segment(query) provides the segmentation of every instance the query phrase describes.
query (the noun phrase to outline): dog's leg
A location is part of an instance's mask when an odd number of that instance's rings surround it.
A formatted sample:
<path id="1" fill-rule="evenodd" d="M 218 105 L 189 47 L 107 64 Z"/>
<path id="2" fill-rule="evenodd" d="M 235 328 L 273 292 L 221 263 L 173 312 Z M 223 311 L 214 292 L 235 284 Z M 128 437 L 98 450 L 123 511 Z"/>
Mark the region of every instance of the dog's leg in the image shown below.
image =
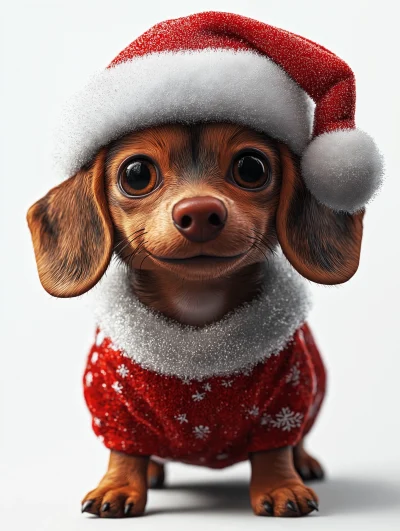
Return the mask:
<path id="1" fill-rule="evenodd" d="M 324 477 L 324 471 L 320 463 L 307 452 L 304 447 L 304 440 L 301 440 L 300 443 L 293 448 L 293 455 L 294 465 L 297 472 L 304 481 L 311 480 L 322 480 Z"/>
<path id="2" fill-rule="evenodd" d="M 293 462 L 293 451 L 291 446 L 279 449 L 254 453 L 250 457 L 252 471 L 250 487 L 250 497 L 253 510 L 256 515 L 265 516 L 286 516 L 290 517 L 306 515 L 314 510 L 318 510 L 318 499 L 313 490 L 305 486 L 302 480 L 295 470 Z"/>
<path id="3" fill-rule="evenodd" d="M 165 482 L 165 466 L 162 464 L 150 459 L 147 474 L 147 482 L 149 488 L 158 489 L 163 487 Z"/>
<path id="4" fill-rule="evenodd" d="M 86 495 L 82 502 L 82 512 L 86 512 L 100 516 L 114 518 L 118 517 L 143 515 L 147 499 L 147 471 L 149 458 L 141 456 L 130 456 L 111 450 L 108 470 L 96 489 L 93 490 Z"/>

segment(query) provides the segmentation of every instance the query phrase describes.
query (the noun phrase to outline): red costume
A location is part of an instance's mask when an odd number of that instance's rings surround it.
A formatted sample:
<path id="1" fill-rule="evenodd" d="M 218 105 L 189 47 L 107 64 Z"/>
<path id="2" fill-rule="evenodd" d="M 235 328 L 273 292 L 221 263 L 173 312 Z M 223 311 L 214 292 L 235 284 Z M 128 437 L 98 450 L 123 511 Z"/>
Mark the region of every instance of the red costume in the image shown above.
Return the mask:
<path id="1" fill-rule="evenodd" d="M 181 379 L 175 376 L 160 374 L 142 367 L 114 346 L 110 340 L 99 335 L 90 352 L 84 377 L 84 391 L 87 404 L 93 417 L 93 429 L 109 449 L 137 455 L 151 455 L 214 468 L 222 468 L 247 459 L 250 452 L 272 449 L 297 444 L 314 422 L 325 392 L 325 372 L 319 353 L 308 327 L 305 323 L 280 353 L 269 357 L 249 370 L 229 376 L 214 376 L 198 381 Z"/>

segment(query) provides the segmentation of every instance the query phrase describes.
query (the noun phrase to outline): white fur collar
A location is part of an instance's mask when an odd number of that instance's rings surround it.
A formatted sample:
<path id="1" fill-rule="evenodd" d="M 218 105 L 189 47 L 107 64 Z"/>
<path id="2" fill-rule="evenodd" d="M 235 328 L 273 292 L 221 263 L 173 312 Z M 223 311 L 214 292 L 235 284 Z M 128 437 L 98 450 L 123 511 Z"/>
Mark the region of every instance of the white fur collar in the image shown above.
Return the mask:
<path id="1" fill-rule="evenodd" d="M 288 263 L 283 255 L 272 257 L 265 265 L 265 287 L 261 296 L 235 310 L 216 323 L 199 328 L 183 325 L 149 309 L 132 294 L 128 272 L 121 266 L 109 271 L 95 291 L 96 319 L 103 333 L 112 340 L 116 347 L 124 351 L 126 355 L 143 367 L 165 375 L 175 375 L 182 379 L 201 379 L 216 375 L 225 375 L 246 371 L 261 361 L 281 351 L 292 337 L 296 330 L 304 323 L 310 308 L 310 298 L 305 281 Z"/>

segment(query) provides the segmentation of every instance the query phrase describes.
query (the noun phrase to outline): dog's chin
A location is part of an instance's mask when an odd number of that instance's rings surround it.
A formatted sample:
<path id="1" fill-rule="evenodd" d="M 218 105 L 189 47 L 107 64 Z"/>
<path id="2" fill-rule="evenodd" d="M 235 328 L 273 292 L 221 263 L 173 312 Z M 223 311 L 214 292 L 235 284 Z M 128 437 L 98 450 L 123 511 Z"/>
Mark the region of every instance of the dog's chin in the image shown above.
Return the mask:
<path id="1" fill-rule="evenodd" d="M 206 255 L 206 254 L 197 255 L 187 258 L 178 258 L 159 256 L 150 254 L 150 257 L 154 264 L 179 276 L 187 280 L 208 280 L 220 278 L 230 274 L 241 267 L 246 262 L 247 254 L 244 252 L 235 255 L 227 256 Z"/>

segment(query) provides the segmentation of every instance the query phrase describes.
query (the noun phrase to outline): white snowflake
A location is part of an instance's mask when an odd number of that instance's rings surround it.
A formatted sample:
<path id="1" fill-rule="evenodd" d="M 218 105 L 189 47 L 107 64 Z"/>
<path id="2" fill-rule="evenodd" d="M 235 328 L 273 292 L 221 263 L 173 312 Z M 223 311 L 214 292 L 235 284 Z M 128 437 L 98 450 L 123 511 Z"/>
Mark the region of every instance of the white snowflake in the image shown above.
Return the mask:
<path id="1" fill-rule="evenodd" d="M 195 426 L 193 429 L 193 432 L 195 436 L 195 438 L 204 440 L 203 439 L 207 438 L 210 433 L 210 429 L 208 426 L 200 425 L 199 426 Z"/>
<path id="2" fill-rule="evenodd" d="M 91 359 L 91 363 L 94 364 L 97 362 L 98 358 L 99 357 L 98 352 L 97 353 L 96 351 L 92 353 Z"/>
<path id="3" fill-rule="evenodd" d="M 121 364 L 118 368 L 116 372 L 123 378 L 125 378 L 129 375 L 129 371 L 127 367 L 123 364 Z"/>
<path id="4" fill-rule="evenodd" d="M 99 427 L 100 425 L 101 427 L 101 419 L 97 417 L 93 417 L 95 418 L 93 420 L 95 425 Z"/>
<path id="5" fill-rule="evenodd" d="M 210 392 L 212 390 L 211 385 L 210 383 L 205 383 L 203 387 L 203 390 L 207 392 Z"/>
<path id="6" fill-rule="evenodd" d="M 228 388 L 232 386 L 233 382 L 232 380 L 223 380 L 221 384 L 223 387 Z"/>
<path id="7" fill-rule="evenodd" d="M 300 380 L 300 377 L 301 373 L 299 367 L 299 362 L 296 363 L 296 364 L 292 366 L 289 372 L 286 377 L 286 383 L 290 383 L 294 386 L 298 385 Z"/>
<path id="8" fill-rule="evenodd" d="M 100 346 L 103 342 L 105 338 L 104 333 L 101 331 L 100 330 L 97 334 L 95 342 L 97 346 Z"/>
<path id="9" fill-rule="evenodd" d="M 196 393 L 192 395 L 192 399 L 196 402 L 198 402 L 204 399 L 205 395 L 205 393 L 202 393 L 198 391 Z"/>
<path id="10" fill-rule="evenodd" d="M 300 427 L 304 415 L 300 413 L 296 413 L 292 411 L 288 407 L 284 407 L 275 417 L 271 422 L 271 424 L 273 427 L 281 429 L 283 431 L 291 431 L 293 428 Z"/>
<path id="11" fill-rule="evenodd" d="M 261 418 L 260 423 L 262 426 L 266 426 L 267 427 L 271 426 L 272 422 L 273 419 L 271 415 L 264 413 Z"/>
<path id="12" fill-rule="evenodd" d="M 85 380 L 86 386 L 90 387 L 93 381 L 93 374 L 91 372 L 87 372 L 86 377 L 85 375 Z"/>
<path id="13" fill-rule="evenodd" d="M 122 389 L 123 389 L 122 385 L 117 381 L 115 381 L 112 385 L 111 387 L 116 391 L 114 392 L 120 393 L 118 394 L 122 393 Z"/>
<path id="14" fill-rule="evenodd" d="M 182 379 L 182 383 L 185 385 L 190 385 L 191 383 L 191 379 L 187 377 L 185 377 Z"/>
<path id="15" fill-rule="evenodd" d="M 254 405 L 249 409 L 247 411 L 248 415 L 255 417 L 257 417 L 259 414 L 259 407 L 258 407 L 255 405 Z"/>
<path id="16" fill-rule="evenodd" d="M 187 415 L 185 414 L 179 414 L 174 417 L 180 424 L 187 423 L 188 423 Z"/>

